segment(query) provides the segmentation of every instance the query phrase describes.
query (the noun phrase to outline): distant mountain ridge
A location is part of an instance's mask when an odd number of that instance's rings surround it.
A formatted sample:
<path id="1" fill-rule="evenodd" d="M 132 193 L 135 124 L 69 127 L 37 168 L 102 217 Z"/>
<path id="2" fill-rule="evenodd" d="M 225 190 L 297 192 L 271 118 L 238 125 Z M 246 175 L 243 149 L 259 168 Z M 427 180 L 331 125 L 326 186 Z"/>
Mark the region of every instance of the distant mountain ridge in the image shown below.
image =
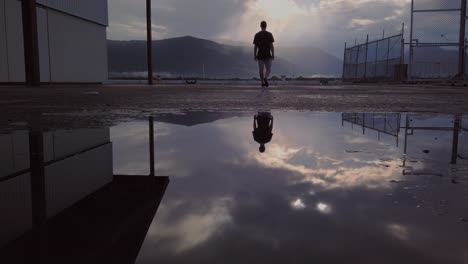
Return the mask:
<path id="1" fill-rule="evenodd" d="M 187 36 L 184 37 L 153 41 L 153 52 L 154 72 L 168 73 L 177 76 L 197 76 L 202 77 L 204 71 L 205 77 L 218 78 L 251 78 L 259 75 L 256 63 L 253 59 L 253 48 L 247 47 L 222 44 L 213 41 Z M 283 75 L 290 76 L 308 76 L 317 75 L 336 76 L 341 74 L 341 60 L 317 48 L 284 48 L 278 47 L 276 53 L 277 57 L 275 61 L 272 74 L 279 76 Z M 146 72 L 146 42 L 137 40 L 129 41 L 122 41 L 108 40 L 108 67 L 110 72 Z"/>

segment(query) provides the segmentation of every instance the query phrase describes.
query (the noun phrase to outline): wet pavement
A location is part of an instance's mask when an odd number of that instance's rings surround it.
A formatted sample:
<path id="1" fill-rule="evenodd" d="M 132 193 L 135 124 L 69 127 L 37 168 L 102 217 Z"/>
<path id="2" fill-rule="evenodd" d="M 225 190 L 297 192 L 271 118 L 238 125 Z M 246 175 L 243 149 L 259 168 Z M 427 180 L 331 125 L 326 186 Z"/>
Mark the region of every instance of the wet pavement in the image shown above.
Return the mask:
<path id="1" fill-rule="evenodd" d="M 106 85 L 102 86 L 90 85 L 61 86 L 57 85 L 36 87 L 15 86 L 11 87 L 0 87 L 0 128 L 13 123 L 36 120 L 41 117 L 46 126 L 80 127 L 94 125 L 111 125 L 123 120 L 139 118 L 158 113 L 171 113 L 184 111 L 250 112 L 262 108 L 280 111 L 372 112 L 427 112 L 468 114 L 468 88 L 459 85 L 441 84 L 385 84 L 325 85 L 291 85 L 274 82 L 269 89 L 262 91 L 259 86 L 245 85 L 157 85 L 153 86 L 141 85 Z"/>
<path id="2" fill-rule="evenodd" d="M 122 255 L 139 263 L 450 263 L 468 263 L 468 255 L 468 116 L 461 114 L 447 114 L 380 112 L 333 113 L 273 111 L 264 107 L 257 111 L 230 112 L 204 111 L 154 115 L 155 175 L 168 176 L 169 182 L 166 189 L 156 188 L 145 199 L 134 202 L 136 208 L 148 208 L 134 210 L 117 225 L 93 226 L 94 230 L 107 230 L 97 236 L 111 244 L 103 250 L 90 246 L 69 254 L 87 255 L 88 259 L 71 258 L 77 263 L 89 262 L 107 255 Z M 116 184 L 116 177 L 151 177 L 149 121 L 138 119 L 107 126 L 66 130 L 51 128 L 26 130 L 24 123 L 8 128 L 0 137 L 0 208 L 6 217 L 0 218 L 0 260 L 12 243 L 20 250 L 26 235 L 39 236 L 34 253 L 46 259 L 63 260 L 71 257 L 52 258 L 53 248 L 41 255 L 41 244 L 55 245 L 45 233 L 54 228 L 60 215 L 86 214 L 76 208 L 89 206 L 89 197 L 100 192 L 111 184 Z M 42 183 L 34 179 L 38 175 L 37 156 L 44 159 Z M 119 208 L 119 204 L 106 203 L 102 208 Z M 44 204 L 37 204 L 31 197 L 43 197 Z M 86 222 L 81 224 L 83 232 L 93 224 Z M 114 195 L 121 197 L 121 189 L 113 187 Z M 39 141 L 43 143 L 42 153 L 37 147 Z M 71 223 L 70 228 L 79 227 L 81 223 Z M 71 242 L 76 232 L 69 232 Z M 67 221 L 62 221 L 61 226 L 66 228 Z M 128 241 L 123 248 L 120 241 Z M 262 143 L 266 151 L 260 152 Z"/>

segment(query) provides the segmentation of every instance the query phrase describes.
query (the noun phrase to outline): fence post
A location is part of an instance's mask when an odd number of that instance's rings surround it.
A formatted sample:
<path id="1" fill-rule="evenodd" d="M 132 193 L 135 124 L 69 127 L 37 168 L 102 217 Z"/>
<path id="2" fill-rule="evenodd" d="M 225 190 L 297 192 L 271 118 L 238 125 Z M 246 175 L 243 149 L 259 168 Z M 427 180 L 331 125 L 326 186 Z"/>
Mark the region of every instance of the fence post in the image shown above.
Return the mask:
<path id="1" fill-rule="evenodd" d="M 451 164 L 457 164 L 458 154 L 459 136 L 461 127 L 462 117 L 460 114 L 456 114 L 454 120 L 453 136 L 452 143 L 452 149 Z"/>
<path id="2" fill-rule="evenodd" d="M 401 49 L 400 60 L 400 64 L 404 64 L 405 62 L 404 57 L 405 59 L 404 44 L 404 29 L 405 25 L 403 22 L 402 26 L 401 37 Z"/>
<path id="3" fill-rule="evenodd" d="M 367 67 L 368 51 L 368 47 L 369 35 L 367 35 L 366 40 L 366 51 L 365 55 L 364 70 L 364 79 L 367 79 Z"/>
<path id="4" fill-rule="evenodd" d="M 342 79 L 343 81 L 345 78 L 346 62 L 347 58 L 346 60 L 347 48 L 347 42 L 345 42 L 344 55 L 343 60 L 343 64 Z"/>
<path id="5" fill-rule="evenodd" d="M 404 63 L 405 65 L 405 54 L 404 56 L 405 51 L 404 38 L 404 29 L 405 25 L 403 22 L 402 24 L 401 38 L 400 59 L 399 75 L 399 79 L 403 81 L 407 79 L 404 78 L 406 77 Z"/>
<path id="6" fill-rule="evenodd" d="M 379 76 L 377 75 L 378 63 L 379 59 L 378 58 L 378 49 L 380 41 L 377 41 L 376 44 L 375 56 L 374 61 L 374 77 L 375 77 Z"/>
<path id="7" fill-rule="evenodd" d="M 413 65 L 413 55 L 414 57 L 413 50 L 413 35 L 414 17 L 414 0 L 411 0 L 411 20 L 410 31 L 409 50 L 409 58 L 408 75 L 408 79 L 410 80 L 412 79 Z"/>
<path id="8" fill-rule="evenodd" d="M 388 79 L 389 75 L 388 77 L 389 73 L 389 60 L 390 44 L 390 37 L 387 42 L 387 49 L 386 64 L 386 76 Z"/>
<path id="9" fill-rule="evenodd" d="M 460 25 L 459 46 L 459 64 L 458 69 L 459 79 L 464 80 L 466 64 L 465 63 L 466 56 L 465 55 L 465 42 L 466 16 L 467 0 L 461 0 L 461 8 Z"/>
<path id="10" fill-rule="evenodd" d="M 355 68 L 356 66 L 355 71 L 355 79 L 359 78 L 358 77 L 358 73 L 359 61 L 360 49 L 360 45 L 358 45 L 357 48 L 356 61 L 355 66 L 356 64 Z"/>

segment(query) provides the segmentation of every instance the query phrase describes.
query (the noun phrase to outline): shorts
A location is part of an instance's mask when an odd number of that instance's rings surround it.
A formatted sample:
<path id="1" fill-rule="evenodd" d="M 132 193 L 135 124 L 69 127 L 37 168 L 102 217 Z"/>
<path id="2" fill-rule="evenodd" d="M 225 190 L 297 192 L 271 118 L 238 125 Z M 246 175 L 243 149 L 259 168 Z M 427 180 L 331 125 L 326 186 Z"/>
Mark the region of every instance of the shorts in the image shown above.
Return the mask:
<path id="1" fill-rule="evenodd" d="M 264 70 L 266 66 L 267 71 L 271 71 L 272 63 L 272 59 L 259 59 L 258 61 L 259 71 L 261 72 L 265 71 Z"/>

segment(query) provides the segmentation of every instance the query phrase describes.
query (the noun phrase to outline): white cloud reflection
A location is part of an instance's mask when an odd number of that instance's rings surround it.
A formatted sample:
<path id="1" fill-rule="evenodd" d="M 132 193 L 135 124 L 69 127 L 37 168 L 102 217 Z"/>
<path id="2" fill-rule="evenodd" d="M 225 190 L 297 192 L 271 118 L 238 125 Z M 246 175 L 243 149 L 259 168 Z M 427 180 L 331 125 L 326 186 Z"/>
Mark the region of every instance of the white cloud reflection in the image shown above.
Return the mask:
<path id="1" fill-rule="evenodd" d="M 324 214 L 328 214 L 332 212 L 332 210 L 331 206 L 325 203 L 321 202 L 320 202 L 318 203 L 317 203 L 316 207 L 318 211 Z"/>
<path id="2" fill-rule="evenodd" d="M 407 241 L 409 238 L 409 232 L 408 228 L 402 225 L 398 224 L 389 224 L 387 227 L 391 235 L 398 239 L 403 241 Z"/>
<path id="3" fill-rule="evenodd" d="M 306 208 L 306 206 L 302 200 L 302 199 L 299 198 L 297 199 L 291 203 L 292 208 L 298 210 L 302 210 Z"/>
<path id="4" fill-rule="evenodd" d="M 261 165 L 269 168 L 282 169 L 289 171 L 294 175 L 301 175 L 297 182 L 309 182 L 315 185 L 321 186 L 327 189 L 340 188 L 346 188 L 359 186 L 363 186 L 369 188 L 383 188 L 391 186 L 388 181 L 400 174 L 400 171 L 394 170 L 388 167 L 379 166 L 379 160 L 369 159 L 370 160 L 360 159 L 350 155 L 346 160 L 340 162 L 336 159 L 325 154 L 315 152 L 310 149 L 306 151 L 302 151 L 303 149 L 290 148 L 277 144 L 270 144 L 267 155 L 254 153 L 254 159 Z M 298 155 L 303 155 L 307 152 L 307 157 L 312 165 L 307 164 L 307 160 L 302 165 L 292 161 Z M 387 161 L 387 164 L 391 167 L 396 168 L 399 164 L 399 160 Z M 354 163 L 351 165 L 346 163 Z"/>
<path id="5" fill-rule="evenodd" d="M 153 241 L 162 241 L 168 239 L 174 242 L 169 244 L 174 246 L 169 249 L 178 253 L 189 250 L 203 243 L 212 237 L 219 230 L 232 221 L 230 211 L 231 199 L 227 198 L 222 198 L 212 201 L 208 209 L 200 210 L 199 211 L 193 210 L 186 215 L 175 220 L 166 219 L 171 215 L 177 213 L 182 202 L 172 201 L 161 206 L 158 212 L 155 223 L 150 227 L 149 236 Z"/>

